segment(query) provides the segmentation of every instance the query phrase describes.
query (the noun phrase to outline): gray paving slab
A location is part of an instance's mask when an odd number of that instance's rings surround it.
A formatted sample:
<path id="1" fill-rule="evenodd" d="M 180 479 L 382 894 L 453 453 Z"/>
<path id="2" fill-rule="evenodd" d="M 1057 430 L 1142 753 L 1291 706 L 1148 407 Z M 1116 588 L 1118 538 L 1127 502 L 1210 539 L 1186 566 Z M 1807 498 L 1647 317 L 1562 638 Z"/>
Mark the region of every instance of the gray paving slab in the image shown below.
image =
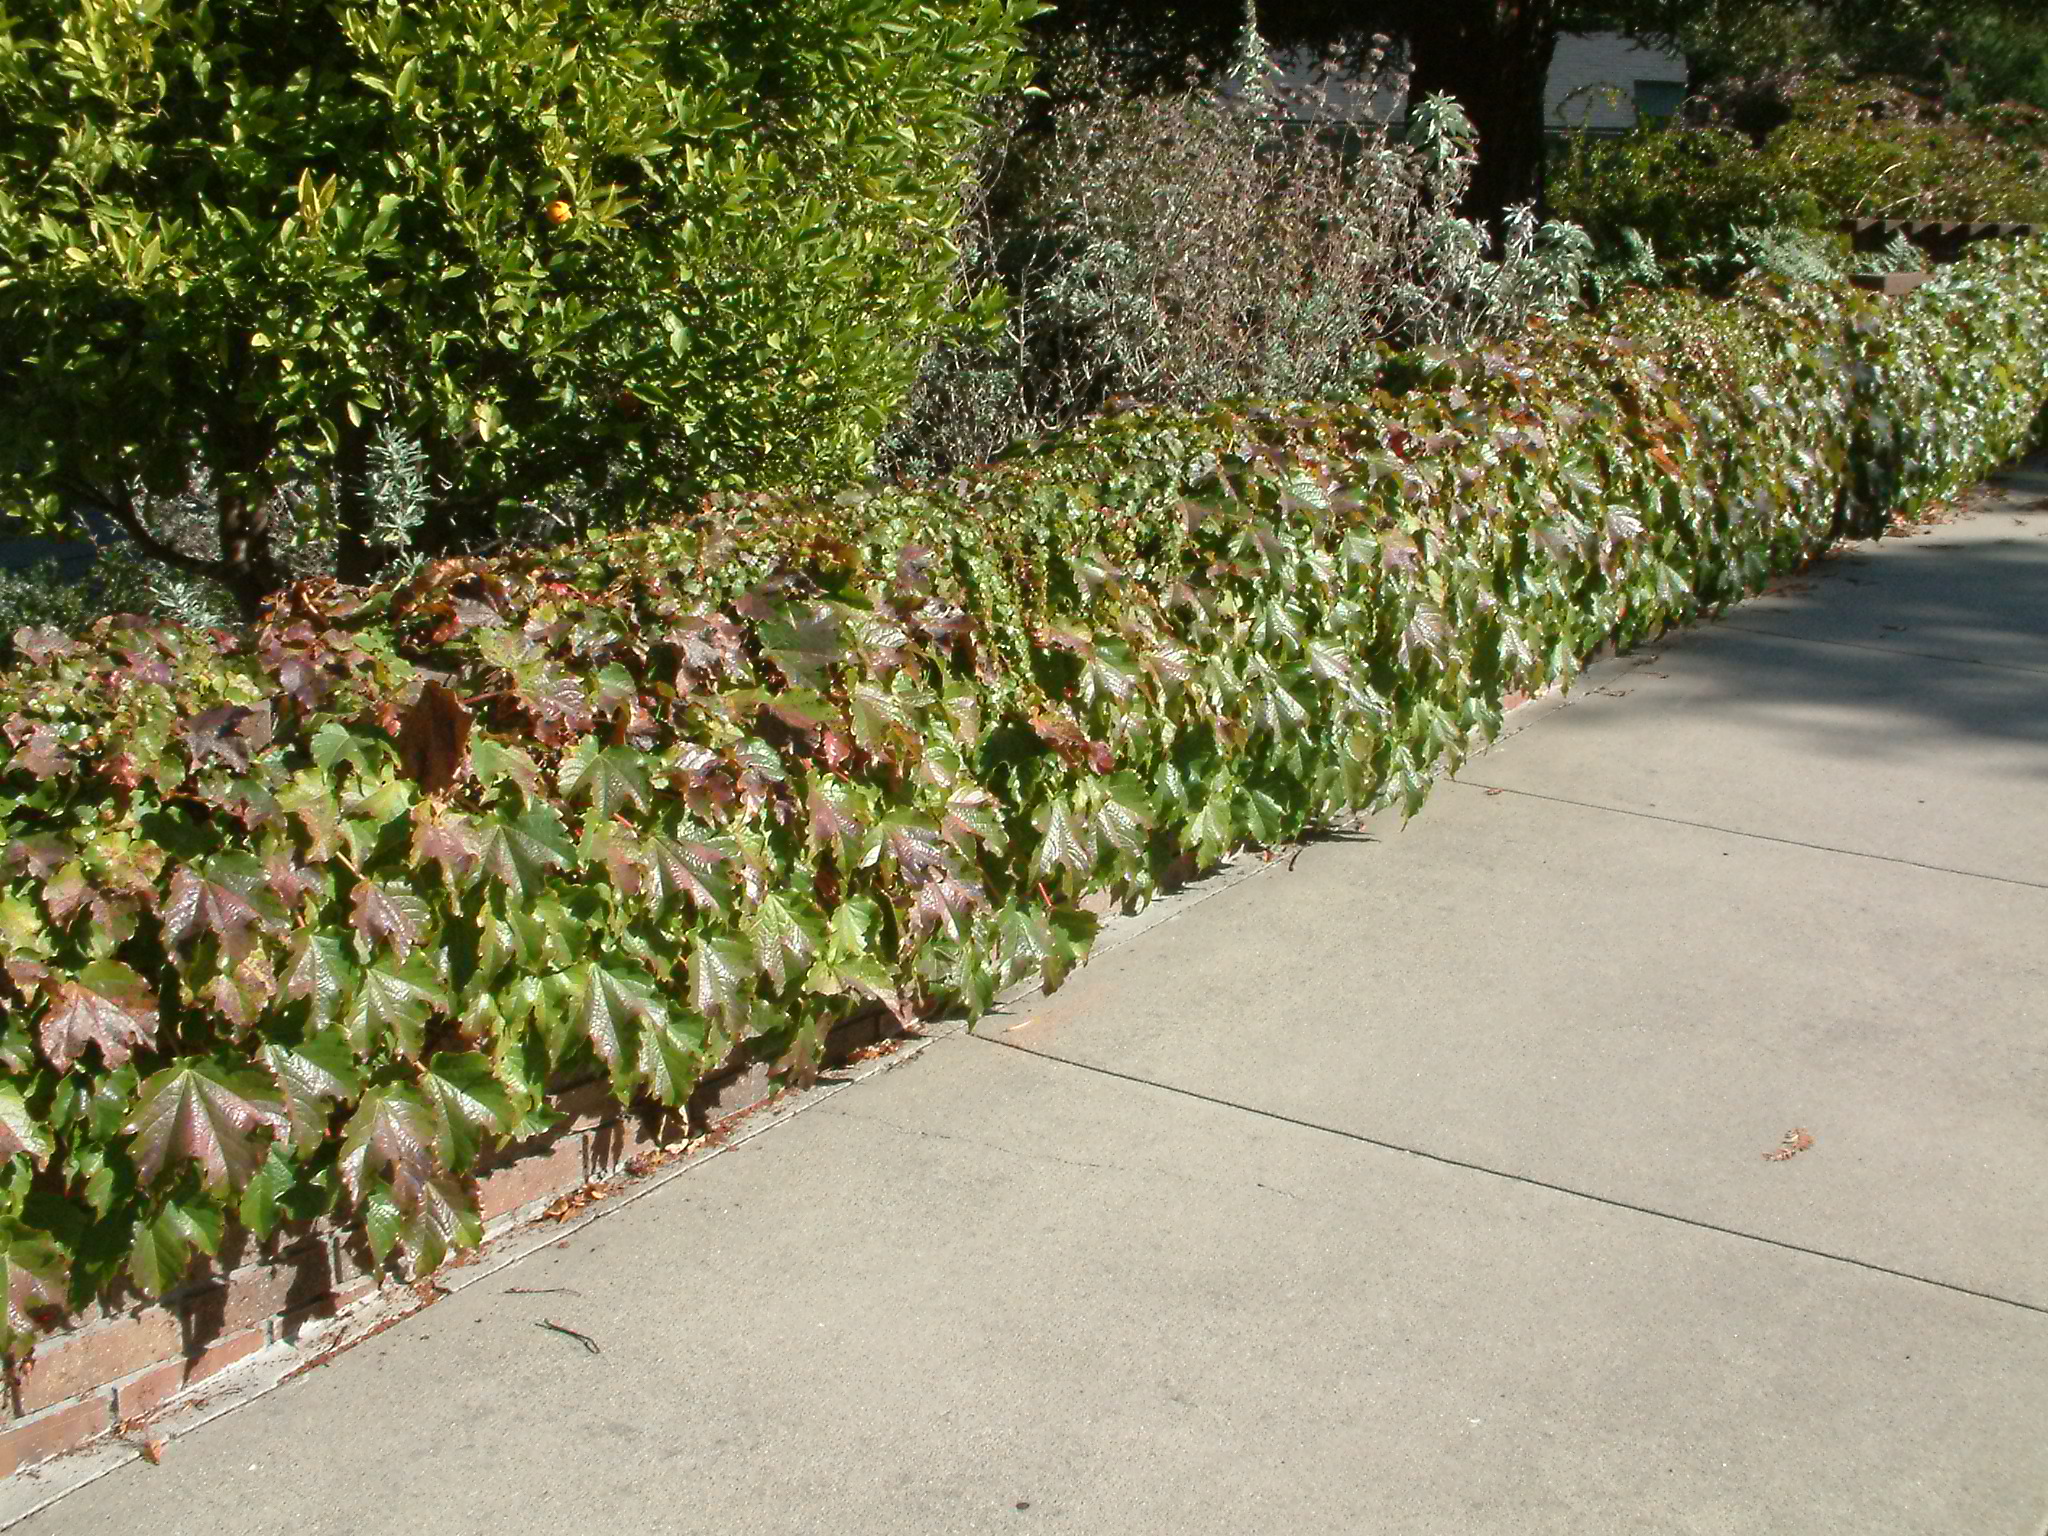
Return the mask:
<path id="1" fill-rule="evenodd" d="M 715 1161 L 506 1278 L 575 1295 L 459 1294 L 264 1400 L 85 1490 L 25 1528 L 40 1533 L 703 1532 L 1160 1532 L 1640 1533 L 2039 1536 L 2048 1494 L 2048 1316 L 1412 1157 L 959 1038 Z M 533 1326 L 542 1315 L 591 1333 L 602 1355 Z"/>
<path id="2" fill-rule="evenodd" d="M 1374 823 L 1369 839 L 1319 844 L 1086 969 L 1056 995 L 981 1027 L 998 1039 L 1290 1116 L 2048 1306 L 2048 1238 L 2040 1221 L 2048 1168 L 2048 892 L 1454 784 L 1440 789 L 1416 821 Z M 1761 1157 L 1795 1126 L 1813 1131 L 1816 1148 L 1785 1164 Z M 1510 750 L 1541 742 L 1542 726 Z"/>
<path id="3" fill-rule="evenodd" d="M 2048 668 L 1994 667 L 1748 631 L 1731 623 L 1666 637 L 1655 647 L 1598 668 L 1535 728 L 1465 770 L 1465 781 L 2048 886 Z M 1884 570 L 1908 557 L 1890 556 Z"/>
<path id="4" fill-rule="evenodd" d="M 1965 499 L 1963 515 L 1876 542 L 1851 546 L 1808 573 L 1780 582 L 1772 593 L 1733 610 L 1726 623 L 1746 630 L 1869 648 L 1883 654 L 1930 656 L 1979 663 L 2048 669 L 2048 467 L 2015 470 Z"/>

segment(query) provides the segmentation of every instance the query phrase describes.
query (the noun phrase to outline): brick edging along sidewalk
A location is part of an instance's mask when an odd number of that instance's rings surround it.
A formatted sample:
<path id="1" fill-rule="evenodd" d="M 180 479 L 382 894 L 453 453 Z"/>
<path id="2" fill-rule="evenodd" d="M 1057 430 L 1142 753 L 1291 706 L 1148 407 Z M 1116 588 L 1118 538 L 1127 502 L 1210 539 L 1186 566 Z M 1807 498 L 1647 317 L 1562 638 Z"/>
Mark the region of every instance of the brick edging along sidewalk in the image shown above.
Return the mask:
<path id="1" fill-rule="evenodd" d="M 332 1343 L 321 1324 L 403 1282 L 374 1262 L 361 1235 L 327 1220 L 258 1242 L 246 1233 L 231 1232 L 218 1258 L 197 1264 L 192 1278 L 157 1301 L 118 1300 L 89 1307 L 68 1326 L 42 1338 L 30 1358 L 8 1370 L 8 1424 L 0 1433 L 0 1478 L 82 1446 L 161 1409 L 219 1372 L 273 1345 Z M 585 1084 L 554 1101 L 569 1118 L 542 1136 L 499 1149 L 474 1174 L 487 1240 L 540 1217 L 553 1203 L 591 1184 L 640 1171 L 654 1155 L 710 1131 L 777 1096 L 767 1063 L 740 1059 L 700 1083 L 684 1111 L 622 1111 L 603 1082 Z M 843 1020 L 831 1032 L 823 1059 L 833 1065 L 899 1032 L 888 1014 L 873 1008 Z"/>

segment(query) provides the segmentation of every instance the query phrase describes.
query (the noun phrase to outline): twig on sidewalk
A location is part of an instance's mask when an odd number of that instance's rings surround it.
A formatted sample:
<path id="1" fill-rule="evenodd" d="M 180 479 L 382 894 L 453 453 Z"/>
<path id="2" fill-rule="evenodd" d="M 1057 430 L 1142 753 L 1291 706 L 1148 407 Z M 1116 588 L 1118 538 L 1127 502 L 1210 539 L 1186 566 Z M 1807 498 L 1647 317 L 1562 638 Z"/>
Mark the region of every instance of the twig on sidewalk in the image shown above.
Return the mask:
<path id="1" fill-rule="evenodd" d="M 590 1354 L 602 1354 L 601 1347 L 594 1339 L 587 1335 L 549 1320 L 542 1320 L 536 1324 L 537 1327 L 563 1334 L 579 1341 Z"/>

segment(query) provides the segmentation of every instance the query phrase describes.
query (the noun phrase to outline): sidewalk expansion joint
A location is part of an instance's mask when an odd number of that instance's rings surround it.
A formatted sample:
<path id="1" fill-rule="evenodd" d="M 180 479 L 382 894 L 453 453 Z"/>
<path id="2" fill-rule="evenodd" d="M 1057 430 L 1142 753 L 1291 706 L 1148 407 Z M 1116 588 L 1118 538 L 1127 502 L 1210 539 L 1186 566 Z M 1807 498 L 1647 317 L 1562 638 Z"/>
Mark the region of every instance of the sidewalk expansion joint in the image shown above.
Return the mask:
<path id="1" fill-rule="evenodd" d="M 1813 851 L 1895 864 L 1965 878 L 2048 891 L 2048 882 L 1956 868 L 1902 857 L 1811 842 L 1647 811 L 1586 801 L 1505 786 L 1491 785 L 1466 777 L 1445 781 L 1456 787 L 1477 789 L 1489 794 L 1510 794 L 1605 813 L 1632 817 Z"/>
<path id="2" fill-rule="evenodd" d="M 1879 644 L 1802 636 L 1754 626 L 1731 620 L 1724 620 L 1718 627 L 1725 630 L 1799 644 L 1870 652 L 1886 656 L 1918 659 L 2047 677 L 2048 668 L 2017 663 L 1989 661 L 1979 658 L 1927 652 Z"/>
<path id="3" fill-rule="evenodd" d="M 1697 1218 L 1613 1197 L 1277 1112 L 979 1034 L 967 1037 L 1015 1051 L 1047 1062 L 1386 1151 L 1632 1213 L 1947 1291 L 1971 1298 L 2048 1316 L 2048 1306 Z"/>

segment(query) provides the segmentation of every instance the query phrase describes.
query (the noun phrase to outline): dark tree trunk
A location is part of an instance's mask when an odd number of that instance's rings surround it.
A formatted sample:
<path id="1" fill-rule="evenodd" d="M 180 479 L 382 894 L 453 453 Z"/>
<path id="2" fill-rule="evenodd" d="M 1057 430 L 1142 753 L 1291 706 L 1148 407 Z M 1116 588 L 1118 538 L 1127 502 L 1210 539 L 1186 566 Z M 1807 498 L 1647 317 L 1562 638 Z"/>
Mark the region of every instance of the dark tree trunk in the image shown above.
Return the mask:
<path id="1" fill-rule="evenodd" d="M 370 428 L 367 422 L 353 423 L 344 420 L 335 464 L 338 531 L 335 554 L 337 579 L 347 584 L 369 584 L 379 568 L 383 552 L 373 545 L 374 514 L 368 490 Z"/>
<path id="2" fill-rule="evenodd" d="M 218 495 L 217 510 L 221 556 L 219 577 L 233 595 L 245 622 L 259 619 L 265 599 L 285 587 L 289 578 L 276 557 L 272 539 L 273 511 L 267 498 L 257 499 L 238 492 L 223 491 Z"/>
<path id="3" fill-rule="evenodd" d="M 1479 159 L 1463 211 L 1498 231 L 1504 211 L 1518 203 L 1541 200 L 1545 89 L 1556 40 L 1558 17 L 1555 0 L 1442 0 L 1438 5 L 1417 8 L 1408 27 L 1413 69 L 1409 98 L 1411 105 L 1438 91 L 1455 97 L 1479 134 Z"/>

